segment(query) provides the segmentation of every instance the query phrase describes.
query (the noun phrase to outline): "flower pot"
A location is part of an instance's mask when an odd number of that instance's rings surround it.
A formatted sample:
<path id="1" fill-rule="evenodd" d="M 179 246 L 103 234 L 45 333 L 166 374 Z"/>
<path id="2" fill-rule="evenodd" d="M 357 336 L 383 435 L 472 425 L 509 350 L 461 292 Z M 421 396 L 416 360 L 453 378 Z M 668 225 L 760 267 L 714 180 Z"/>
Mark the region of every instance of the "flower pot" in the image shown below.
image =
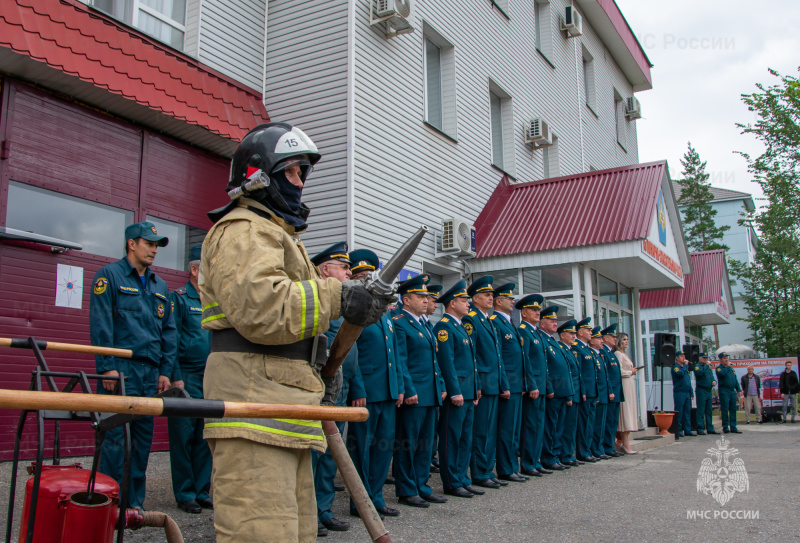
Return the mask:
<path id="1" fill-rule="evenodd" d="M 669 429 L 672 424 L 674 413 L 654 413 L 653 415 L 656 423 L 660 431 L 658 435 L 669 435 Z"/>

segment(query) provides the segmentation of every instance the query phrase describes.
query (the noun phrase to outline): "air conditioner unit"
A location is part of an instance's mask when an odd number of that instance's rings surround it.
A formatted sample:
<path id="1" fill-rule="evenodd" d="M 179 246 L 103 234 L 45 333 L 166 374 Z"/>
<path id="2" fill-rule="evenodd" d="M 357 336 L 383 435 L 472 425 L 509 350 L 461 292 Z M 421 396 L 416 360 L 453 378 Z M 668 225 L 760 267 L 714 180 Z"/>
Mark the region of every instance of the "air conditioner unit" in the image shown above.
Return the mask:
<path id="1" fill-rule="evenodd" d="M 639 119 L 642 117 L 641 112 L 641 108 L 639 100 L 635 97 L 627 97 L 625 114 L 628 119 L 633 120 Z"/>
<path id="2" fill-rule="evenodd" d="M 387 39 L 402 34 L 412 32 L 414 29 L 411 23 L 411 0 L 370 0 L 370 26 L 381 25 L 385 30 L 385 35 Z"/>
<path id="3" fill-rule="evenodd" d="M 561 30 L 567 32 L 567 38 L 576 37 L 582 35 L 582 17 L 578 11 L 572 6 L 566 6 L 565 15 L 561 22 Z"/>
<path id="4" fill-rule="evenodd" d="M 465 220 L 457 218 L 450 218 L 442 221 L 442 228 L 441 251 L 449 256 L 455 255 L 459 256 L 476 257 L 476 230 L 474 225 Z"/>
<path id="5" fill-rule="evenodd" d="M 542 118 L 535 118 L 530 121 L 526 127 L 525 139 L 525 143 L 531 143 L 537 147 L 542 147 L 552 145 L 551 137 L 548 125 Z"/>

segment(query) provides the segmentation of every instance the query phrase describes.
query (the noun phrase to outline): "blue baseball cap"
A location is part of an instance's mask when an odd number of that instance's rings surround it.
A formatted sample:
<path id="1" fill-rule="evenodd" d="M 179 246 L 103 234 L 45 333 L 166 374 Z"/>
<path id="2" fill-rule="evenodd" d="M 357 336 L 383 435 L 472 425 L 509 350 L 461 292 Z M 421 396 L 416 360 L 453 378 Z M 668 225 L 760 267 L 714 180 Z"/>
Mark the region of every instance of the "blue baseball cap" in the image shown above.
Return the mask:
<path id="1" fill-rule="evenodd" d="M 165 236 L 158 235 L 156 227 L 153 223 L 145 221 L 129 225 L 125 230 L 125 240 L 136 239 L 141 238 L 146 240 L 156 242 L 161 247 L 167 246 L 169 239 Z"/>
<path id="2" fill-rule="evenodd" d="M 201 260 L 202 244 L 198 244 L 191 247 L 189 257 L 190 262 L 194 261 Z"/>

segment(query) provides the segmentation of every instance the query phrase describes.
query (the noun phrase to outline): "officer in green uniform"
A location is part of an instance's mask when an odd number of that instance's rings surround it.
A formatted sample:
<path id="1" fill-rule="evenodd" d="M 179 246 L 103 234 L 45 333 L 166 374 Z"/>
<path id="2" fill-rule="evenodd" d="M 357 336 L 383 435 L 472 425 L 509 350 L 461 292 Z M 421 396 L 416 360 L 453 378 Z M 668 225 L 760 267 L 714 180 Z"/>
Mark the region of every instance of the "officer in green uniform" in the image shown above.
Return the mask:
<path id="1" fill-rule="evenodd" d="M 122 372 L 126 378 L 125 391 L 128 396 L 153 396 L 169 388 L 177 348 L 175 324 L 173 319 L 167 283 L 150 269 L 159 248 L 167 245 L 169 239 L 158 234 L 155 226 L 149 222 L 140 222 L 126 227 L 125 234 L 127 255 L 120 260 L 102 267 L 93 278 L 93 290 L 90 297 L 90 333 L 92 345 L 128 349 L 134 351 L 131 360 L 102 355 L 95 355 L 97 374 L 117 376 Z M 129 507 L 142 508 L 145 497 L 146 473 L 153 433 L 153 416 L 143 416 L 130 423 L 131 440 L 130 487 Z M 121 484 L 124 460 L 124 435 L 122 426 L 108 432 L 102 445 L 99 470 Z M 106 380 L 98 387 L 98 394 L 113 394 L 118 381 Z"/>
<path id="2" fill-rule="evenodd" d="M 571 381 L 573 386 L 572 403 L 566 406 L 563 427 L 560 459 L 560 463 L 565 466 L 579 466 L 585 462 L 576 459 L 576 438 L 577 434 L 579 405 L 585 397 L 580 369 L 580 363 L 572 348 L 575 341 L 577 321 L 573 319 L 562 324 L 558 329 L 560 341 L 558 342 L 568 363 Z"/>
<path id="3" fill-rule="evenodd" d="M 708 364 L 708 357 L 706 353 L 699 353 L 699 363 L 695 364 L 692 370 L 694 372 L 696 384 L 696 395 L 697 409 L 696 413 L 697 431 L 697 435 L 716 434 L 712 420 L 712 387 L 717 385 L 714 375 L 714 372 Z"/>
<path id="4" fill-rule="evenodd" d="M 578 461 L 594 463 L 600 461 L 593 456 L 591 449 L 595 419 L 598 391 L 597 381 L 596 358 L 589 344 L 592 335 L 591 316 L 577 322 L 576 333 L 576 340 L 572 347 L 578 361 L 583 389 L 583 397 L 578 409 L 578 425 L 576 445 L 576 455 Z"/>
<path id="5" fill-rule="evenodd" d="M 697 435 L 692 433 L 690 416 L 691 412 L 691 400 L 694 396 L 689 373 L 689 368 L 686 362 L 684 352 L 677 351 L 675 357 L 675 365 L 672 369 L 671 373 L 673 382 L 673 397 L 678 423 L 677 437 L 692 436 Z"/>
<path id="6" fill-rule="evenodd" d="M 201 244 L 191 247 L 189 256 L 190 278 L 183 287 L 169 294 L 177 333 L 178 352 L 172 373 L 173 386 L 184 388 L 191 398 L 203 399 L 203 381 L 206 363 L 210 350 L 210 332 L 201 328 L 202 306 L 197 288 L 201 256 Z M 203 438 L 204 418 L 168 417 L 170 464 L 173 492 L 179 508 L 187 512 L 197 514 L 204 508 L 213 509 L 213 504 L 209 495 L 212 458 L 208 442 Z"/>
<path id="7" fill-rule="evenodd" d="M 615 457 L 625 456 L 615 450 L 615 437 L 619 421 L 620 403 L 625 401 L 621 373 L 618 359 L 612 349 L 616 344 L 616 323 L 613 323 L 601 331 L 603 342 L 600 352 L 606 363 L 609 391 L 609 402 L 607 407 L 605 432 L 603 438 L 603 448 L 606 456 Z"/>
<path id="8" fill-rule="evenodd" d="M 560 307 L 555 305 L 546 308 L 542 311 L 538 331 L 546 349 L 548 392 L 546 397 L 544 439 L 541 457 L 541 464 L 546 471 L 554 470 L 561 471 L 571 468 L 560 463 L 561 447 L 567 407 L 571 406 L 574 389 L 569 362 L 566 356 L 573 357 L 568 351 L 560 346 L 560 342 L 554 339 L 552 335 L 557 329 L 557 312 Z"/>
<path id="9" fill-rule="evenodd" d="M 592 432 L 590 449 L 593 457 L 602 460 L 607 460 L 613 457 L 606 454 L 603 443 L 605 432 L 608 407 L 614 396 L 609 383 L 608 374 L 608 369 L 602 349 L 604 349 L 603 345 L 602 326 L 596 326 L 591 331 L 589 345 L 592 350 L 596 371 L 596 382 L 598 395 L 595 410 L 594 428 Z"/>
<path id="10" fill-rule="evenodd" d="M 737 418 L 738 396 L 742 391 L 734 370 L 729 364 L 729 359 L 727 353 L 719 353 L 720 366 L 716 367 L 716 372 L 720 402 L 722 424 L 724 433 L 741 433 L 737 428 Z"/>
<path id="11" fill-rule="evenodd" d="M 438 307 L 437 299 L 438 299 L 443 290 L 443 285 L 427 285 L 429 298 L 425 314 L 423 316 L 425 326 L 431 336 L 434 337 L 433 332 L 434 325 L 431 319 Z M 434 443 L 431 462 L 431 473 L 439 473 L 439 462 L 437 458 L 439 433 L 438 431 L 439 425 L 439 411 L 437 411 L 435 422 L 436 431 L 434 435 Z"/>

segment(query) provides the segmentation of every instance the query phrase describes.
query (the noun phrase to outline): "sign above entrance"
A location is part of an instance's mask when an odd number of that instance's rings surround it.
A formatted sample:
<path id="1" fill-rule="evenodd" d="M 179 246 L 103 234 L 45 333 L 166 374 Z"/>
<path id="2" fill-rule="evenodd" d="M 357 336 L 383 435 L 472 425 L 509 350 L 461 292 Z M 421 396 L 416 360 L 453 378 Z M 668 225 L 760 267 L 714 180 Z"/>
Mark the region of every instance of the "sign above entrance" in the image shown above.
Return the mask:
<path id="1" fill-rule="evenodd" d="M 662 191 L 659 190 L 656 213 L 657 213 L 658 233 L 660 243 L 665 246 L 667 245 L 667 228 L 666 209 Z"/>
<path id="2" fill-rule="evenodd" d="M 656 245 L 649 240 L 642 240 L 642 251 L 660 264 L 674 275 L 680 279 L 683 279 L 683 273 L 680 264 L 671 258 Z"/>

